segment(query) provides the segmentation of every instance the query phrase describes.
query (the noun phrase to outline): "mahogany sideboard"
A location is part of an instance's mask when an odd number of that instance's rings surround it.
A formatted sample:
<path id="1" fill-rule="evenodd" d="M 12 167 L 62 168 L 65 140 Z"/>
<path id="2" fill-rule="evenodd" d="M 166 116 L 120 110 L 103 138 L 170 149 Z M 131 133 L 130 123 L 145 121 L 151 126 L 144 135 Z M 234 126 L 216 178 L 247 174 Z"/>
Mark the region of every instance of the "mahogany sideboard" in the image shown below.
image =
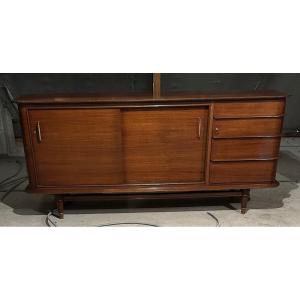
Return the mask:
<path id="1" fill-rule="evenodd" d="M 275 187 L 279 183 L 275 180 L 285 105 L 286 94 L 274 91 L 254 91 L 250 92 L 164 95 L 158 98 L 148 95 L 107 96 L 103 95 L 75 95 L 21 96 L 18 101 L 24 136 L 24 142 L 29 179 L 28 191 L 56 195 L 59 214 L 63 219 L 63 204 L 65 195 L 82 194 L 122 195 L 127 196 L 140 194 L 147 195 L 168 194 L 176 196 L 180 193 L 237 191 L 241 193 L 241 212 L 245 214 L 250 189 Z"/>

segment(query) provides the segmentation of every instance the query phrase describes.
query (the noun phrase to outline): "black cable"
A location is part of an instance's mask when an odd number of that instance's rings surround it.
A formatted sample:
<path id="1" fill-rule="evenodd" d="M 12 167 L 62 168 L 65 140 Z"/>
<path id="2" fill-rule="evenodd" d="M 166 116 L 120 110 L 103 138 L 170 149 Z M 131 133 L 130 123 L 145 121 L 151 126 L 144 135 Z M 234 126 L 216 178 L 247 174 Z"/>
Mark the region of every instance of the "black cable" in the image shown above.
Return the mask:
<path id="1" fill-rule="evenodd" d="M 208 212 L 206 213 L 213 218 L 216 222 L 216 227 L 220 227 L 220 224 L 218 218 L 213 215 L 212 213 Z"/>
<path id="2" fill-rule="evenodd" d="M 99 225 L 95 226 L 98 227 L 108 227 L 120 225 L 139 225 L 153 227 L 160 227 L 160 226 L 152 224 L 147 223 L 135 222 L 120 222 L 116 223 L 111 223 Z M 46 218 L 46 225 L 49 227 L 58 227 L 55 222 L 53 222 L 50 218 L 51 214 L 52 215 L 54 214 L 51 212 L 49 212 Z M 216 227 L 220 227 L 220 225 L 219 221 L 214 215 L 209 212 L 206 213 L 213 218 L 216 222 Z M 50 222 L 53 226 L 52 226 L 48 223 Z"/>
<path id="3" fill-rule="evenodd" d="M 4 89 L 8 98 L 11 103 L 11 107 L 14 109 L 16 117 L 17 115 L 17 118 L 19 113 L 14 103 L 16 103 L 16 101 L 15 101 L 13 96 L 8 87 L 4 84 L 0 87 L 2 87 Z"/>
<path id="4" fill-rule="evenodd" d="M 3 202 L 6 197 L 13 191 L 14 191 L 16 187 L 17 187 L 23 183 L 27 180 L 27 176 L 26 178 L 24 178 L 16 184 L 9 189 L 1 198 L 0 202 Z"/>
<path id="5" fill-rule="evenodd" d="M 120 222 L 118 223 L 112 223 L 100 225 L 95 226 L 98 227 L 106 227 L 120 225 L 139 225 L 155 227 L 160 227 L 157 225 L 147 223 L 135 222 Z M 56 222 L 51 220 L 51 216 L 54 216 L 53 211 L 50 211 L 47 216 L 45 222 L 48 227 L 58 227 Z"/>
<path id="6" fill-rule="evenodd" d="M 120 225 L 139 225 L 153 227 L 161 227 L 159 226 L 154 224 L 138 222 L 119 222 L 115 223 L 111 223 L 98 225 L 95 227 L 108 227 Z M 47 216 L 45 222 L 48 227 L 58 227 L 56 222 L 51 220 L 51 218 L 50 217 L 55 214 L 53 214 L 53 211 L 50 211 Z M 213 218 L 216 222 L 216 227 L 220 227 L 220 224 L 218 218 L 213 215 L 212 213 L 208 212 L 206 213 Z M 50 225 L 52 224 L 53 226 Z"/>
<path id="7" fill-rule="evenodd" d="M 0 187 L 0 192 L 4 192 L 8 190 L 3 187 L 8 186 L 17 182 L 18 182 L 23 179 L 27 179 L 29 177 L 25 176 L 24 177 L 20 177 L 15 179 L 8 182 L 7 182 L 1 186 Z"/>
<path id="8" fill-rule="evenodd" d="M 106 227 L 120 225 L 139 225 L 155 227 L 160 227 L 157 225 L 147 223 L 135 222 L 119 222 L 117 223 L 111 223 L 99 225 L 95 226 L 98 227 Z M 53 212 L 54 211 L 50 211 L 47 216 L 45 220 L 45 222 L 48 227 L 58 227 L 56 222 L 51 220 L 51 216 L 55 216 Z M 51 225 L 52 223 L 52 226 Z"/>
<path id="9" fill-rule="evenodd" d="M 108 227 L 120 225 L 139 225 L 153 227 L 161 227 L 159 226 L 154 224 L 139 222 L 117 222 L 115 223 L 108 223 L 106 224 L 96 225 L 96 227 Z M 45 221 L 46 225 L 49 227 L 58 227 L 57 222 L 51 220 L 50 216 L 55 216 L 55 215 L 52 210 L 47 215 Z M 208 215 L 213 218 L 216 222 L 216 227 L 221 227 L 218 218 L 211 213 L 209 212 L 207 212 Z M 53 226 L 50 225 L 52 224 Z"/>
<path id="10" fill-rule="evenodd" d="M 15 161 L 19 166 L 19 167 L 15 174 L 12 175 L 5 179 L 0 182 L 0 186 L 4 184 L 11 179 L 19 175 L 22 170 L 23 167 L 23 163 L 17 160 Z"/>
<path id="11" fill-rule="evenodd" d="M 100 225 L 95 226 L 98 227 L 106 227 L 120 225 L 140 225 L 154 227 L 160 227 L 157 225 L 147 223 L 133 222 L 119 222 L 117 223 L 112 223 Z"/>

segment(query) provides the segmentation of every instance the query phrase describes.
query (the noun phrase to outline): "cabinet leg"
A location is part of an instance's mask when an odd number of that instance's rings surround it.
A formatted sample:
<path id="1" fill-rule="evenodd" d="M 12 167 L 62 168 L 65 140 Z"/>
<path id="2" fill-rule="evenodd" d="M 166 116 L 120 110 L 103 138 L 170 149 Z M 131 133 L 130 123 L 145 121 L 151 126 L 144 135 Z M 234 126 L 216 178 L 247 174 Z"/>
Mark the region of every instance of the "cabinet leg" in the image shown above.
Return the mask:
<path id="1" fill-rule="evenodd" d="M 246 213 L 247 209 L 247 204 L 250 198 L 250 190 L 248 189 L 245 189 L 241 190 L 241 213 L 244 214 Z"/>
<path id="2" fill-rule="evenodd" d="M 65 218 L 64 217 L 64 201 L 62 196 L 56 196 L 56 202 L 58 213 L 58 217 L 61 219 Z"/>

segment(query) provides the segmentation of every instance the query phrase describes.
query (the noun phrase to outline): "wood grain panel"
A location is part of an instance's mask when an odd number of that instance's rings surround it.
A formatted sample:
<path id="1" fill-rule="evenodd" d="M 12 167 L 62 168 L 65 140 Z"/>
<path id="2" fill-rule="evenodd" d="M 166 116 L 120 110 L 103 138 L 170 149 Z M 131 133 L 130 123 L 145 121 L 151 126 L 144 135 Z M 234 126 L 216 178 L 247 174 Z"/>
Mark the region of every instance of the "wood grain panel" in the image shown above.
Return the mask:
<path id="1" fill-rule="evenodd" d="M 101 93 L 101 94 L 58 94 L 47 94 L 23 95 L 17 98 L 17 103 L 43 104 L 50 103 L 55 104 L 60 103 L 64 104 L 77 103 L 90 103 L 94 104 L 122 102 L 132 103 L 133 102 L 141 102 L 145 103 L 145 101 L 155 102 L 159 99 L 171 103 L 186 100 L 193 100 L 197 103 L 202 102 L 206 103 L 209 101 L 215 101 L 217 102 L 226 100 L 227 101 L 246 101 L 244 102 L 255 100 L 259 101 L 279 99 L 283 100 L 287 96 L 286 93 L 282 93 L 277 91 L 247 91 L 213 92 L 204 93 L 186 92 L 172 92 L 167 94 L 165 93 L 158 98 L 153 97 L 152 92 L 144 93 L 140 94 L 135 92 L 127 94 L 122 93 L 106 94 Z"/>
<path id="2" fill-rule="evenodd" d="M 285 100 L 269 100 L 267 101 L 249 101 L 229 102 L 225 102 L 217 103 L 215 106 L 214 116 L 217 118 L 244 117 L 265 116 L 275 116 L 282 115 L 284 112 L 285 104 Z"/>
<path id="3" fill-rule="evenodd" d="M 281 133 L 282 122 L 282 118 L 260 118 L 258 119 L 226 119 L 214 120 L 214 124 L 213 137 L 216 138 L 224 138 L 247 137 L 272 137 L 279 136 Z"/>
<path id="4" fill-rule="evenodd" d="M 126 183 L 141 183 L 190 182 L 192 181 L 199 182 L 204 180 L 207 139 L 208 105 L 197 108 L 144 109 L 136 110 L 127 110 L 123 112 L 124 163 L 126 172 Z"/>
<path id="5" fill-rule="evenodd" d="M 81 194 L 93 194 L 98 193 L 105 194 L 126 194 L 145 193 L 149 194 L 170 192 L 168 193 L 181 192 L 206 191 L 223 190 L 258 188 L 269 188 L 278 186 L 278 181 L 271 181 L 273 182 L 233 183 L 214 184 L 210 184 L 195 182 L 191 183 L 163 184 L 135 184 L 105 185 L 92 185 L 94 186 L 87 185 L 77 186 L 79 185 L 71 186 L 49 186 L 45 187 L 39 186 L 36 188 L 31 186 L 29 192 L 39 193 L 58 194 L 72 194 L 76 193 Z"/>
<path id="6" fill-rule="evenodd" d="M 248 183 L 271 182 L 275 181 L 276 161 L 250 161 L 248 162 L 212 162 L 210 166 L 210 182 L 213 183 L 225 184 L 228 183 Z"/>
<path id="7" fill-rule="evenodd" d="M 240 160 L 263 159 L 268 159 L 277 158 L 279 154 L 278 151 L 279 150 L 280 138 L 247 138 L 245 139 L 213 139 L 212 143 L 212 147 L 211 160 L 216 161 L 225 160 Z"/>
<path id="8" fill-rule="evenodd" d="M 32 136 L 37 177 L 37 184 L 44 186 L 56 186 L 94 184 L 117 184 L 123 182 L 121 147 L 121 142 L 120 111 L 116 109 L 115 110 L 103 109 L 75 109 L 45 110 L 30 110 L 30 128 Z M 37 122 L 40 124 L 41 136 L 41 142 L 39 142 L 36 130 Z"/>

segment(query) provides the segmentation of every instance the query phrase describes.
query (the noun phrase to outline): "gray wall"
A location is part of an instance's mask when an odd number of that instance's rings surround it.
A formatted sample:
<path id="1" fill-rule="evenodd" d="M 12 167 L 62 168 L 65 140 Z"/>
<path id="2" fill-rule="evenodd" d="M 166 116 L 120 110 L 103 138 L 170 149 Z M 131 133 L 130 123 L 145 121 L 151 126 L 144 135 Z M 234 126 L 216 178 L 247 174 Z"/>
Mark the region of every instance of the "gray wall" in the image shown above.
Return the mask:
<path id="1" fill-rule="evenodd" d="M 207 91 L 214 90 L 225 91 L 232 90 L 275 89 L 289 93 L 284 128 L 290 130 L 295 130 L 300 128 L 300 100 L 300 74 L 206 74 L 202 74 L 162 74 L 162 90 L 170 92 L 173 91 Z M 152 74 L 52 74 L 43 73 L 45 74 L 0 74 L 0 85 L 4 83 L 8 86 L 15 97 L 23 94 L 44 93 L 66 93 L 105 92 L 109 93 L 118 92 L 122 93 L 131 92 L 151 92 L 152 86 Z"/>
<path id="2" fill-rule="evenodd" d="M 222 74 L 165 74 L 162 78 L 162 86 L 165 91 L 213 91 L 217 90 L 221 91 L 240 90 L 251 90 L 258 89 L 256 90 L 273 89 L 285 92 L 288 94 L 284 128 L 287 131 L 291 130 L 292 131 L 300 129 L 300 74 L 289 74 L 285 73 L 271 74 Z"/>
<path id="3" fill-rule="evenodd" d="M 115 92 L 125 93 L 128 92 L 142 92 L 151 89 L 152 85 L 152 77 L 147 74 L 49 74 L 45 73 L 41 74 L 26 74 L 0 74 L 0 83 L 5 83 L 11 90 L 14 96 L 17 96 L 25 94 L 42 93 L 79 93 L 108 92 L 106 93 Z"/>

